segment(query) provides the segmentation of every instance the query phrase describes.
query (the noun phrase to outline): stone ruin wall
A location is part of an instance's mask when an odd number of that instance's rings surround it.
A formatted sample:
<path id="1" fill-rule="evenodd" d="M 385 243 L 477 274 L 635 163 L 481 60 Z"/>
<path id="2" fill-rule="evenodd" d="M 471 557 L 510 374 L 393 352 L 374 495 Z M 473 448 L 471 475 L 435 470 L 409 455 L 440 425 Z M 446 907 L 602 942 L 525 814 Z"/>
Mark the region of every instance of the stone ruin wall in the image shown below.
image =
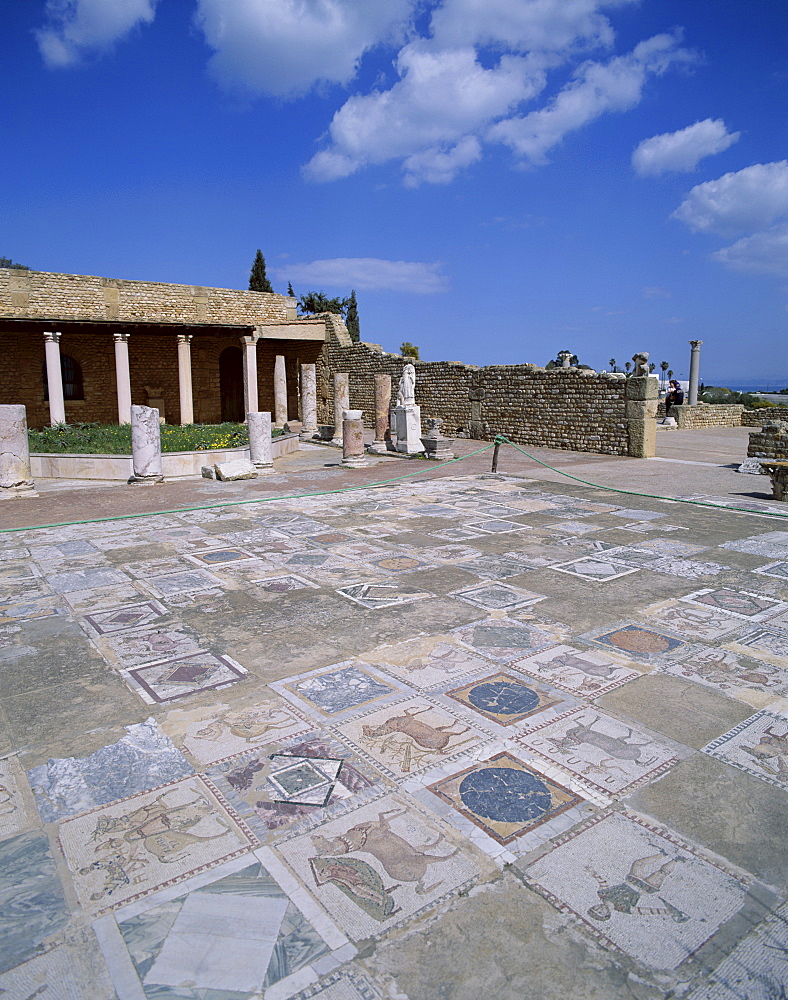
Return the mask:
<path id="1" fill-rule="evenodd" d="M 42 320 L 52 317 L 65 321 L 102 321 L 199 324 L 204 323 L 254 325 L 295 318 L 296 300 L 277 294 L 97 277 L 0 268 L 0 317 Z"/>
<path id="2" fill-rule="evenodd" d="M 671 416 L 675 416 L 679 429 L 695 429 L 715 427 L 732 427 L 741 426 L 744 407 L 740 404 L 715 404 L 699 403 L 694 406 L 690 406 L 686 404 L 671 408 Z"/>
<path id="3" fill-rule="evenodd" d="M 745 410 L 742 416 L 742 426 L 761 427 L 766 423 L 775 420 L 779 420 L 788 421 L 788 406 L 781 407 L 777 406 L 776 407 L 762 408 L 751 410 Z"/>
<path id="4" fill-rule="evenodd" d="M 768 459 L 775 461 L 788 461 L 788 420 L 777 420 L 765 424 L 760 431 L 750 432 L 747 456 Z"/>
<path id="5" fill-rule="evenodd" d="M 627 379 L 620 375 L 603 374 L 577 369 L 544 369 L 528 364 L 480 367 L 451 362 L 416 362 L 416 401 L 421 407 L 422 419 L 441 417 L 445 437 L 467 436 L 488 441 L 500 432 L 518 444 L 615 455 L 630 455 L 627 402 L 625 396 Z M 324 424 L 333 424 L 333 374 L 347 371 L 350 376 L 350 407 L 364 410 L 365 425 L 374 426 L 374 374 L 389 374 L 392 378 L 392 394 L 394 398 L 402 371 L 409 359 L 381 352 L 372 345 L 351 343 L 338 316 L 330 320 L 331 333 L 318 364 L 318 421 Z"/>

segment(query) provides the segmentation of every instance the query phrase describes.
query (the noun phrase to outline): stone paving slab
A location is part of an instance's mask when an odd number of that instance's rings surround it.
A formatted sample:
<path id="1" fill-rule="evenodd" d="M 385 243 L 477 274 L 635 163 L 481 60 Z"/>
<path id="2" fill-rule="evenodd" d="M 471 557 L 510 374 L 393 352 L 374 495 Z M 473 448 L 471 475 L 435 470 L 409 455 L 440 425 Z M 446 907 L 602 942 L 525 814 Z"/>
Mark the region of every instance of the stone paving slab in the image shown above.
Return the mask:
<path id="1" fill-rule="evenodd" d="M 493 475 L 459 465 L 363 492 L 276 500 L 259 484 L 172 484 L 130 496 L 141 518 L 0 533 L 0 893 L 12 923 L 0 951 L 0 988 L 15 998 L 158 1000 L 414 1000 L 583 996 L 759 1000 L 788 990 L 782 932 L 788 887 L 784 846 L 788 801 L 788 584 L 779 569 L 788 530 L 765 497 L 752 514 L 631 497 L 533 475 Z M 16 500 L 9 519 L 126 511 L 127 492 L 84 489 L 49 493 L 49 506 Z M 416 464 L 387 461 L 352 475 L 326 468 L 281 477 L 281 493 L 308 492 L 298 475 L 329 474 L 314 485 L 371 481 Z M 620 463 L 587 461 L 595 472 Z"/>

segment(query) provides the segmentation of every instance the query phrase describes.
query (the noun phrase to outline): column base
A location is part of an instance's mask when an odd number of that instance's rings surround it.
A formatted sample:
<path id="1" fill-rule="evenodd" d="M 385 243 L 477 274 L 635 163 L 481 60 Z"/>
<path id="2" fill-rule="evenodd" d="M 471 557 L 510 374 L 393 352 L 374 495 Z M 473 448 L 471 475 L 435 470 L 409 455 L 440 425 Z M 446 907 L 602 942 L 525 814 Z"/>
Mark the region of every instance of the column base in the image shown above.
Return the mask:
<path id="1" fill-rule="evenodd" d="M 342 459 L 341 465 L 346 468 L 357 469 L 367 467 L 368 463 L 364 456 L 351 456 Z"/>
<path id="2" fill-rule="evenodd" d="M 395 453 L 396 449 L 393 442 L 382 439 L 378 440 L 374 440 L 369 446 L 368 451 L 374 454 L 378 454 L 382 455 Z"/>
<path id="3" fill-rule="evenodd" d="M 127 481 L 127 485 L 154 485 L 165 481 L 162 475 L 141 476 L 133 475 Z"/>
<path id="4" fill-rule="evenodd" d="M 0 499 L 10 499 L 33 498 L 40 496 L 32 483 L 22 483 L 7 487 L 0 487 Z"/>
<path id="5" fill-rule="evenodd" d="M 254 468 L 260 472 L 273 471 L 273 462 L 267 463 L 257 462 L 253 462 Z"/>
<path id="6" fill-rule="evenodd" d="M 309 429 L 303 430 L 299 433 L 299 440 L 304 441 L 311 441 L 315 439 L 320 437 L 317 427 L 313 429 Z"/>

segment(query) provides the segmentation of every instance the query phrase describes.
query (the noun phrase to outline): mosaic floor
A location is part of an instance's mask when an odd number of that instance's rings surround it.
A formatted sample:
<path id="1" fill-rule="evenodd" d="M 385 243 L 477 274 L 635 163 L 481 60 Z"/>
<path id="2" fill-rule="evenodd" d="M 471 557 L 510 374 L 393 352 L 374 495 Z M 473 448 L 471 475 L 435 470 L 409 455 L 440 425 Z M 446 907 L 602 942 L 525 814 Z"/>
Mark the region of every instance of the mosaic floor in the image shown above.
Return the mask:
<path id="1" fill-rule="evenodd" d="M 476 475 L 327 496 L 244 504 L 0 535 L 0 993 L 5 1000 L 465 1000 L 488 992 L 473 977 L 491 975 L 497 996 L 775 1000 L 788 996 L 786 824 L 788 792 L 788 532 L 776 518 L 644 501 L 643 509 L 612 502 L 619 494 L 503 476 Z M 527 992 L 528 975 L 552 962 L 555 991 Z M 576 966 L 582 987 L 564 987 L 560 963 Z M 507 903 L 492 920 L 472 916 L 505 895 Z M 502 945 L 512 923 L 515 958 Z"/>

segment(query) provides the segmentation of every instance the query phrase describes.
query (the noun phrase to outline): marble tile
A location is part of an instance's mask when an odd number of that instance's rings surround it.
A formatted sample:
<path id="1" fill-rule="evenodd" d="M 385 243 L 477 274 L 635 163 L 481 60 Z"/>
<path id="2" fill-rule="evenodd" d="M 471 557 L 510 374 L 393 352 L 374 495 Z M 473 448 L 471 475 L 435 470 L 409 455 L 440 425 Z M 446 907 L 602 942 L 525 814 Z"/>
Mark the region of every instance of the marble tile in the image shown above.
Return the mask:
<path id="1" fill-rule="evenodd" d="M 272 685 L 277 691 L 307 712 L 319 718 L 335 717 L 397 693 L 399 687 L 387 682 L 380 674 L 353 660 L 347 660 L 323 669 L 312 671 Z"/>
<path id="2" fill-rule="evenodd" d="M 146 579 L 145 586 L 154 596 L 165 599 L 173 595 L 191 594 L 200 591 L 213 590 L 220 591 L 222 586 L 221 581 L 215 576 L 203 570 L 196 569 L 175 573 L 171 573 Z"/>
<path id="3" fill-rule="evenodd" d="M 768 564 L 752 570 L 757 574 L 764 575 L 784 580 L 788 580 L 788 561 L 781 561 Z"/>
<path id="4" fill-rule="evenodd" d="M 163 703 L 179 699 L 200 691 L 218 690 L 243 678 L 249 672 L 229 656 L 198 652 L 121 671 L 131 688 L 148 704 Z"/>
<path id="5" fill-rule="evenodd" d="M 22 601 L 13 601 L 0 603 L 0 625 L 15 622 L 31 621 L 43 618 L 54 617 L 64 612 L 57 598 L 48 597 L 37 597 Z"/>
<path id="6" fill-rule="evenodd" d="M 524 870 L 525 881 L 561 910 L 580 919 L 604 947 L 614 947 L 654 969 L 673 970 L 698 949 L 746 902 L 747 884 L 717 864 L 705 859 L 696 849 L 672 836 L 669 832 L 628 815 L 601 815 L 567 833 L 548 854 Z"/>
<path id="7" fill-rule="evenodd" d="M 215 566 L 219 567 L 256 558 L 254 554 L 240 547 L 226 547 L 210 550 L 196 551 L 185 556 L 189 561 L 199 566 Z"/>
<path id="8" fill-rule="evenodd" d="M 720 610 L 732 615 L 752 621 L 762 621 L 766 619 L 772 619 L 777 615 L 788 610 L 788 604 L 767 596 L 725 587 L 720 588 L 706 588 L 681 597 L 680 601 Z"/>
<path id="9" fill-rule="evenodd" d="M 529 525 L 500 518 L 492 518 L 482 520 L 469 522 L 468 527 L 472 530 L 481 532 L 487 534 L 498 534 L 518 532 L 526 532 L 532 529 Z"/>
<path id="10" fill-rule="evenodd" d="M 355 603 L 369 609 L 383 608 L 396 606 L 433 597 L 434 595 L 407 584 L 407 576 L 400 580 L 383 580 L 353 584 L 338 588 L 337 593 Z"/>
<path id="11" fill-rule="evenodd" d="M 457 526 L 428 532 L 429 536 L 447 540 L 451 542 L 483 537 L 484 532 L 468 526 Z"/>
<path id="12" fill-rule="evenodd" d="M 517 662 L 517 669 L 544 680 L 557 687 L 579 697 L 591 699 L 614 689 L 639 676 L 639 672 L 629 669 L 608 655 L 592 650 L 585 650 L 569 645 L 559 644 L 532 654 Z"/>
<path id="13" fill-rule="evenodd" d="M 138 628 L 151 625 L 160 618 L 167 614 L 167 609 L 160 602 L 152 600 L 138 603 L 129 604 L 92 613 L 83 616 L 82 620 L 88 632 L 99 636 L 108 635 L 134 628 Z"/>
<path id="14" fill-rule="evenodd" d="M 61 883 L 57 875 L 48 840 L 43 833 L 37 831 L 20 834 L 0 842 L 0 973 L 12 968 L 40 953 L 49 939 L 63 930 L 68 922 L 69 914 Z"/>
<path id="15" fill-rule="evenodd" d="M 680 557 L 693 555 L 706 549 L 708 547 L 701 544 L 677 541 L 670 539 L 664 539 L 658 538 L 636 543 L 638 548 L 647 551 L 666 556 Z"/>
<path id="16" fill-rule="evenodd" d="M 703 748 L 703 752 L 781 788 L 788 790 L 788 718 L 763 711 L 754 715 Z"/>
<path id="17" fill-rule="evenodd" d="M 402 780 L 408 775 L 436 764 L 444 759 L 467 752 L 481 742 L 488 740 L 488 736 L 451 712 L 447 707 L 424 694 L 376 709 L 331 727 L 332 731 L 391 778 Z"/>
<path id="18" fill-rule="evenodd" d="M 126 726 L 127 734 L 116 743 L 107 746 L 84 758 L 51 759 L 46 763 L 28 771 L 27 775 L 42 821 L 49 823 L 166 784 L 193 773 L 193 768 L 167 737 L 158 730 L 155 720 L 151 718 L 145 722 Z"/>
<path id="19" fill-rule="evenodd" d="M 444 694 L 469 710 L 470 715 L 476 714 L 505 728 L 520 723 L 527 719 L 533 719 L 547 710 L 563 704 L 564 699 L 540 685 L 514 674 L 501 671 L 476 678 L 457 688 L 445 690 Z"/>
<path id="20" fill-rule="evenodd" d="M 257 747 L 290 739 L 310 731 L 314 724 L 294 706 L 286 705 L 277 698 L 270 697 L 231 707 L 220 703 L 192 709 L 172 709 L 160 723 L 161 728 L 178 746 L 203 766 Z"/>
<path id="21" fill-rule="evenodd" d="M 485 583 L 453 592 L 452 596 L 473 605 L 491 611 L 509 611 L 529 606 L 545 599 L 545 595 L 537 594 L 524 589 L 501 583 Z"/>
<path id="22" fill-rule="evenodd" d="M 413 800 L 392 795 L 366 805 L 350 814 L 325 824 L 319 831 L 282 842 L 274 848 L 352 942 L 377 936 L 472 883 L 481 873 L 480 863 L 470 847 L 455 845 L 452 831 L 433 815 L 429 814 Z"/>
<path id="23" fill-rule="evenodd" d="M 469 560 L 456 563 L 457 567 L 475 575 L 485 580 L 504 580 L 510 577 L 517 576 L 529 571 L 530 567 L 517 560 L 509 559 L 503 556 L 482 555 Z"/>
<path id="24" fill-rule="evenodd" d="M 440 634 L 411 639 L 404 642 L 380 647 L 364 656 L 365 661 L 395 676 L 416 688 L 426 690 L 465 675 L 490 669 L 490 662 L 450 636 Z"/>
<path id="25" fill-rule="evenodd" d="M 453 635 L 485 656 L 496 661 L 506 663 L 516 660 L 527 654 L 554 644 L 557 640 L 550 632 L 509 618 L 491 618 L 486 620 L 461 627 L 453 631 Z"/>
<path id="26" fill-rule="evenodd" d="M 573 561 L 553 565 L 548 568 L 552 570 L 564 573 L 595 582 L 603 582 L 616 579 L 638 571 L 637 569 L 618 563 L 613 560 L 601 557 L 592 557 L 588 556 Z"/>
<path id="27" fill-rule="evenodd" d="M 788 557 L 788 531 L 781 531 L 777 530 L 754 535 L 738 540 L 721 543 L 721 548 L 773 558 Z"/>
<path id="28" fill-rule="evenodd" d="M 515 735 L 516 742 L 544 759 L 575 775 L 581 783 L 609 795 L 619 795 L 661 774 L 677 761 L 674 749 L 591 707 L 573 709 L 554 719 Z"/>
<path id="29" fill-rule="evenodd" d="M 660 519 L 667 516 L 665 513 L 656 511 L 642 510 L 634 508 L 616 508 L 608 512 L 616 517 L 636 521 L 650 521 Z"/>
<path id="30" fill-rule="evenodd" d="M 230 812 L 204 780 L 194 775 L 154 791 L 146 792 L 62 821 L 59 826 L 59 841 L 72 875 L 76 891 L 84 912 L 97 912 L 143 896 L 203 869 L 248 851 L 257 841 L 241 819 Z"/>

